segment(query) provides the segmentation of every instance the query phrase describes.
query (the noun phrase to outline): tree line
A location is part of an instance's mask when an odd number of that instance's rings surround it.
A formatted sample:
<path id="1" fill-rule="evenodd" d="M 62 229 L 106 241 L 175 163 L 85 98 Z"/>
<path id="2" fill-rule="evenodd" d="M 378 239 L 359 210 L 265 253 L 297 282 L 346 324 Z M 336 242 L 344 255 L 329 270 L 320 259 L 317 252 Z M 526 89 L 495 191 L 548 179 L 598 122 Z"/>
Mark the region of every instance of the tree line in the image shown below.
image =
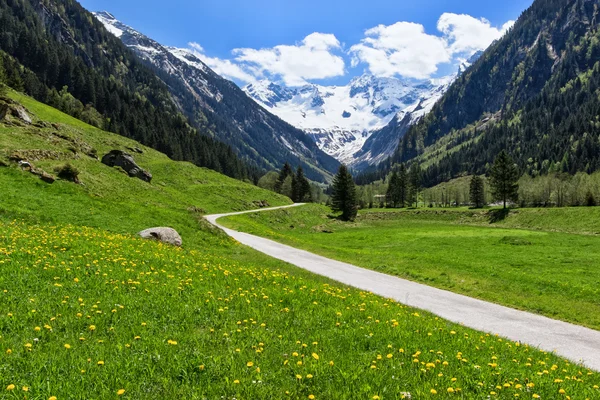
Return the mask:
<path id="1" fill-rule="evenodd" d="M 259 173 L 238 158 L 230 147 L 212 138 L 209 131 L 199 131 L 191 126 L 188 119 L 180 113 L 165 84 L 126 47 L 75 1 L 66 0 L 33 2 L 16 0 L 0 0 L 0 69 L 5 83 L 17 91 L 22 91 L 38 100 L 97 127 L 132 138 L 177 160 L 186 160 L 238 179 L 249 178 Z"/>

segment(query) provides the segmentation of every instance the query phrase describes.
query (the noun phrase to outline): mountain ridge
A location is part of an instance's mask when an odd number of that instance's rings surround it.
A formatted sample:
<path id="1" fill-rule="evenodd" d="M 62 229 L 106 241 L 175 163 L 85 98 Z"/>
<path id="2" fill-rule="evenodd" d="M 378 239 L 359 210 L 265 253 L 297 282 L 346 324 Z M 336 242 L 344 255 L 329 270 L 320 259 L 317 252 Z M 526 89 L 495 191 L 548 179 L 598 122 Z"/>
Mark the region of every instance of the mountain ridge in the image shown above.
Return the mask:
<path id="1" fill-rule="evenodd" d="M 107 11 L 93 13 L 95 17 L 112 31 L 123 43 L 157 71 L 158 75 L 167 85 L 183 111 L 194 123 L 211 131 L 214 137 L 232 146 L 242 158 L 251 162 L 266 170 L 279 168 L 286 162 L 296 165 L 302 165 L 310 178 L 319 181 L 326 181 L 336 169 L 339 164 L 335 159 L 321 151 L 305 133 L 266 111 L 247 96 L 238 86 L 215 73 L 192 52 L 188 50 L 163 45 L 121 22 Z M 202 115 L 196 115 L 198 109 L 202 110 Z"/>

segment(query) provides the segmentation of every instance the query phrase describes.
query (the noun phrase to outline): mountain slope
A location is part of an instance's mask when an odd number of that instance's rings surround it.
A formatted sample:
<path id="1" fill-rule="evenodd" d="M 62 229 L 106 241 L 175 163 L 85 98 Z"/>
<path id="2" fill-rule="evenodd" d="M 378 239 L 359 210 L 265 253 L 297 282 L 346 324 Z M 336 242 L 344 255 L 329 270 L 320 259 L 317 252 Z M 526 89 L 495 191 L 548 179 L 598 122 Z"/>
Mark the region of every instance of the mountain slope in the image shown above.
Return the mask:
<path id="1" fill-rule="evenodd" d="M 191 161 L 200 166 L 205 166 L 238 178 L 248 177 L 248 169 L 235 155 L 229 147 L 197 132 L 180 112 L 163 82 L 130 51 L 74 0 L 22 1 L 0 0 L 0 62 L 5 70 L 8 84 L 18 90 L 23 90 L 37 99 L 96 126 L 130 137 L 165 153 L 174 159 Z"/>
<path id="2" fill-rule="evenodd" d="M 512 29 L 500 40 L 493 44 L 473 66 L 456 81 L 428 115 L 402 138 L 391 162 L 419 161 L 425 168 L 425 183 L 433 184 L 467 173 L 483 173 L 501 149 L 506 149 L 512 154 L 522 171 L 534 175 L 560 171 L 572 173 L 579 171 L 591 172 L 600 168 L 598 140 L 600 136 L 598 117 L 600 106 L 597 94 L 600 82 L 600 35 L 598 31 L 598 0 L 537 0 L 521 16 Z"/>
<path id="3" fill-rule="evenodd" d="M 308 176 L 312 179 L 322 181 L 338 167 L 338 162 L 321 151 L 305 133 L 293 127 L 261 108 L 233 83 L 215 73 L 192 53 L 186 50 L 164 46 L 122 23 L 109 13 L 102 12 L 94 14 L 106 27 L 141 58 L 154 67 L 161 78 L 168 86 L 184 113 L 193 120 L 194 124 L 211 131 L 215 137 L 231 145 L 244 158 L 265 169 L 278 168 L 287 161 L 295 165 L 303 165 Z"/>
<path id="4" fill-rule="evenodd" d="M 394 148 L 388 149 L 381 145 L 377 150 L 384 151 L 383 155 L 369 153 L 374 147 L 363 148 L 373 132 L 384 127 L 400 112 L 410 113 L 411 109 L 417 108 L 420 103 L 439 98 L 439 93 L 444 91 L 453 77 L 436 80 L 411 81 L 394 78 L 381 78 L 367 75 L 354 78 L 347 86 L 323 86 L 312 84 L 297 88 L 291 88 L 267 81 L 247 85 L 243 90 L 262 106 L 296 127 L 300 128 L 312 136 L 320 148 L 340 161 L 353 165 L 363 162 L 367 163 L 392 154 Z M 358 151 L 360 157 L 355 156 Z"/>

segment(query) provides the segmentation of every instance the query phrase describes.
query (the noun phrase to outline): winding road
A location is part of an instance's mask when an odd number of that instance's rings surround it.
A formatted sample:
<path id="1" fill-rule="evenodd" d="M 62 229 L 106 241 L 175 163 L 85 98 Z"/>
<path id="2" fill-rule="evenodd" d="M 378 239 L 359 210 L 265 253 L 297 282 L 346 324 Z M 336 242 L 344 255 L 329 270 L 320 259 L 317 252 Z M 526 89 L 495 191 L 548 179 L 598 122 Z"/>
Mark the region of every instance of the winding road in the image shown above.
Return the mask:
<path id="1" fill-rule="evenodd" d="M 600 372 L 600 331 L 598 331 L 526 312 L 517 310 L 450 292 L 327 258 L 264 238 L 222 227 L 217 221 L 221 217 L 300 206 L 304 204 L 294 204 L 289 206 L 276 207 L 250 211 L 204 216 L 210 223 L 220 228 L 237 241 L 265 254 L 314 273 L 374 294 L 393 299 L 406 305 L 428 311 L 447 320 L 475 329 L 524 343 L 561 356 Z"/>

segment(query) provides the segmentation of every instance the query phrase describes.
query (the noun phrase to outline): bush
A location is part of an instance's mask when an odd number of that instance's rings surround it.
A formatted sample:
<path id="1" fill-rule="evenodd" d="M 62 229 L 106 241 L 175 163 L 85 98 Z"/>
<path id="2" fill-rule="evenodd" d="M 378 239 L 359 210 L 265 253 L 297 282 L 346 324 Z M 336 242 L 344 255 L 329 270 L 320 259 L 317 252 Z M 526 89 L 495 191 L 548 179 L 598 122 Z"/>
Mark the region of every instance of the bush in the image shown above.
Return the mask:
<path id="1" fill-rule="evenodd" d="M 79 179 L 78 178 L 80 171 L 72 165 L 68 163 L 63 166 L 56 169 L 57 174 L 60 179 L 67 180 L 76 183 L 80 183 Z"/>
<path id="2" fill-rule="evenodd" d="M 594 196 L 591 191 L 588 191 L 586 195 L 586 205 L 589 206 L 596 206 L 597 204 L 597 203 Z"/>

